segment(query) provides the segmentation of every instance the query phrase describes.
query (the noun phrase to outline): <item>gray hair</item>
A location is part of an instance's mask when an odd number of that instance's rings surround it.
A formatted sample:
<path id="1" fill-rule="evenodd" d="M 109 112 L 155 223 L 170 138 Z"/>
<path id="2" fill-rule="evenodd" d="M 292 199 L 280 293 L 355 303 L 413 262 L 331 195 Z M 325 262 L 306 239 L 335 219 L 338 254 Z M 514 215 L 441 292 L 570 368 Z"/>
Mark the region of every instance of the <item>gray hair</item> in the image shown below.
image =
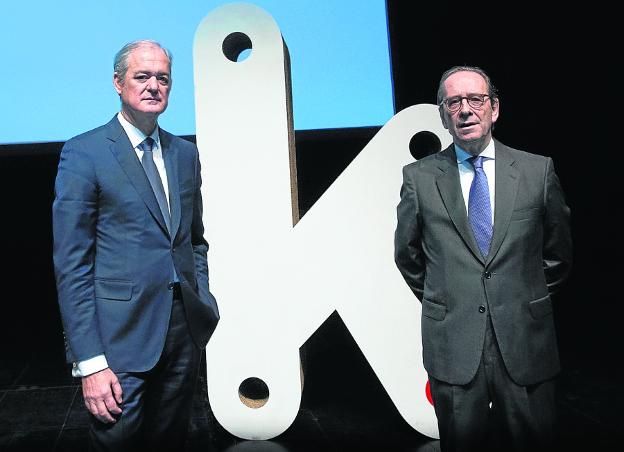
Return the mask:
<path id="1" fill-rule="evenodd" d="M 496 87 L 492 83 L 489 77 L 485 71 L 478 67 L 472 66 L 455 66 L 444 72 L 440 80 L 437 95 L 437 104 L 440 105 L 444 99 L 445 92 L 444 83 L 450 76 L 458 72 L 464 71 L 477 73 L 483 77 L 486 82 L 489 97 L 493 102 L 499 99 Z"/>
<path id="2" fill-rule="evenodd" d="M 155 46 L 161 49 L 167 57 L 169 61 L 170 71 L 171 69 L 173 57 L 171 52 L 156 41 L 155 40 L 144 40 L 138 40 L 125 44 L 116 54 L 114 58 L 114 71 L 122 84 L 125 78 L 128 67 L 128 59 L 130 54 L 136 49 L 143 46 Z"/>

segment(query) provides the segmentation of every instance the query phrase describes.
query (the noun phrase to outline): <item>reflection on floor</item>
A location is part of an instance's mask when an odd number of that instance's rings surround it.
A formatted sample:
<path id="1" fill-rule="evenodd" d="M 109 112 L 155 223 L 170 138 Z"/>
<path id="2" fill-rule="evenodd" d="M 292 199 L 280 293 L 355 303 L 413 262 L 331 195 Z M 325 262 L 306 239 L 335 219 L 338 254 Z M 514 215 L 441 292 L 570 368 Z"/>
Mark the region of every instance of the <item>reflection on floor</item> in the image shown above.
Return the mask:
<path id="1" fill-rule="evenodd" d="M 218 424 L 210 410 L 203 377 L 198 386 L 187 451 L 242 452 L 374 451 L 419 452 L 439 450 L 438 442 L 420 435 L 403 420 L 381 386 L 337 315 L 333 315 L 306 344 L 306 380 L 300 412 L 292 426 L 285 432 L 271 441 L 245 441 L 231 435 Z M 61 352 L 48 352 L 36 354 L 16 356 L 5 353 L 0 354 L 0 451 L 34 451 L 63 452 L 87 450 L 87 416 L 78 382 L 70 376 Z M 560 432 L 561 450 L 613 451 L 621 449 L 621 405 L 615 401 L 618 396 L 615 377 L 604 372 L 592 371 L 592 366 L 586 363 L 581 366 L 568 366 L 561 375 L 559 396 Z"/>

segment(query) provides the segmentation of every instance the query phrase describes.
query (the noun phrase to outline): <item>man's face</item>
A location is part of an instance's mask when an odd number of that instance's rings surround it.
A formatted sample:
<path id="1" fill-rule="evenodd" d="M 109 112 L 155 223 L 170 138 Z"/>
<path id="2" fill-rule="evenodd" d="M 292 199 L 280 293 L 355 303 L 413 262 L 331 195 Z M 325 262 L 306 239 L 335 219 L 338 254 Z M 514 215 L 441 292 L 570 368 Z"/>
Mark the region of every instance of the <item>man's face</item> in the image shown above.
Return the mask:
<path id="1" fill-rule="evenodd" d="M 460 99 L 461 107 L 455 112 L 450 112 L 444 105 L 439 112 L 444 126 L 454 138 L 454 142 L 464 149 L 469 152 L 473 151 L 480 152 L 490 140 L 492 131 L 492 126 L 497 120 L 499 113 L 499 101 L 494 102 L 487 96 L 483 105 L 479 108 L 471 107 L 466 99 Z M 487 84 L 483 77 L 477 73 L 468 71 L 463 71 L 452 74 L 444 82 L 445 100 L 456 96 L 468 96 L 472 94 L 488 94 Z"/>
<path id="2" fill-rule="evenodd" d="M 134 49 L 128 57 L 128 68 L 123 81 L 116 72 L 114 76 L 114 86 L 120 97 L 122 104 L 122 110 L 132 117 L 149 116 L 158 116 L 167 109 L 169 92 L 171 88 L 170 62 L 163 50 L 156 46 L 146 44 Z"/>

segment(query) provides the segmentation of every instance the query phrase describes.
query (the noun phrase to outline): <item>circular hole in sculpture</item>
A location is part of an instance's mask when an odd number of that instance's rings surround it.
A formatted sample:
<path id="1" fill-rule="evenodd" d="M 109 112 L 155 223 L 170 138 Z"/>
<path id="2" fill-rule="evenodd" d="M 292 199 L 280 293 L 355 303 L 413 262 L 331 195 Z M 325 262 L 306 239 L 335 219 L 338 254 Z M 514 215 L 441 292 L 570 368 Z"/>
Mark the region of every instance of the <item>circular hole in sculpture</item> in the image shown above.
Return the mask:
<path id="1" fill-rule="evenodd" d="M 242 403 L 248 407 L 256 409 L 260 408 L 267 403 L 269 396 L 269 391 L 268 387 L 264 381 L 255 377 L 251 377 L 244 380 L 239 387 L 239 397 Z"/>
<path id="2" fill-rule="evenodd" d="M 245 34 L 241 32 L 233 32 L 226 37 L 223 42 L 222 50 L 227 59 L 233 62 L 242 62 L 250 56 L 252 48 L 252 43 L 250 38 Z"/>
<path id="3" fill-rule="evenodd" d="M 441 143 L 436 134 L 428 131 L 422 131 L 415 134 L 411 139 L 409 145 L 410 152 L 413 157 L 418 160 L 429 155 L 437 153 L 441 150 Z"/>

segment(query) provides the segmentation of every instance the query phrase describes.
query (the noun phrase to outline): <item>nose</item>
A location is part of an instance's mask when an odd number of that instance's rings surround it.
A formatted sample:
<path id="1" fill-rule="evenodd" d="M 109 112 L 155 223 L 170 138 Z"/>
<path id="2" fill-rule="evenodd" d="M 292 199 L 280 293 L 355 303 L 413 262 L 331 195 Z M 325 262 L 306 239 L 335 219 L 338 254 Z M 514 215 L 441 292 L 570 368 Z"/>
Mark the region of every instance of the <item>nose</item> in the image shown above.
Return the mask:
<path id="1" fill-rule="evenodd" d="M 158 89 L 158 81 L 156 78 L 156 76 L 151 76 L 153 77 L 150 77 L 147 83 L 147 90 L 151 91 L 150 92 L 159 90 Z"/>
<path id="2" fill-rule="evenodd" d="M 470 107 L 466 98 L 462 98 L 461 101 L 461 103 L 460 114 L 465 115 L 472 113 L 472 109 Z"/>

